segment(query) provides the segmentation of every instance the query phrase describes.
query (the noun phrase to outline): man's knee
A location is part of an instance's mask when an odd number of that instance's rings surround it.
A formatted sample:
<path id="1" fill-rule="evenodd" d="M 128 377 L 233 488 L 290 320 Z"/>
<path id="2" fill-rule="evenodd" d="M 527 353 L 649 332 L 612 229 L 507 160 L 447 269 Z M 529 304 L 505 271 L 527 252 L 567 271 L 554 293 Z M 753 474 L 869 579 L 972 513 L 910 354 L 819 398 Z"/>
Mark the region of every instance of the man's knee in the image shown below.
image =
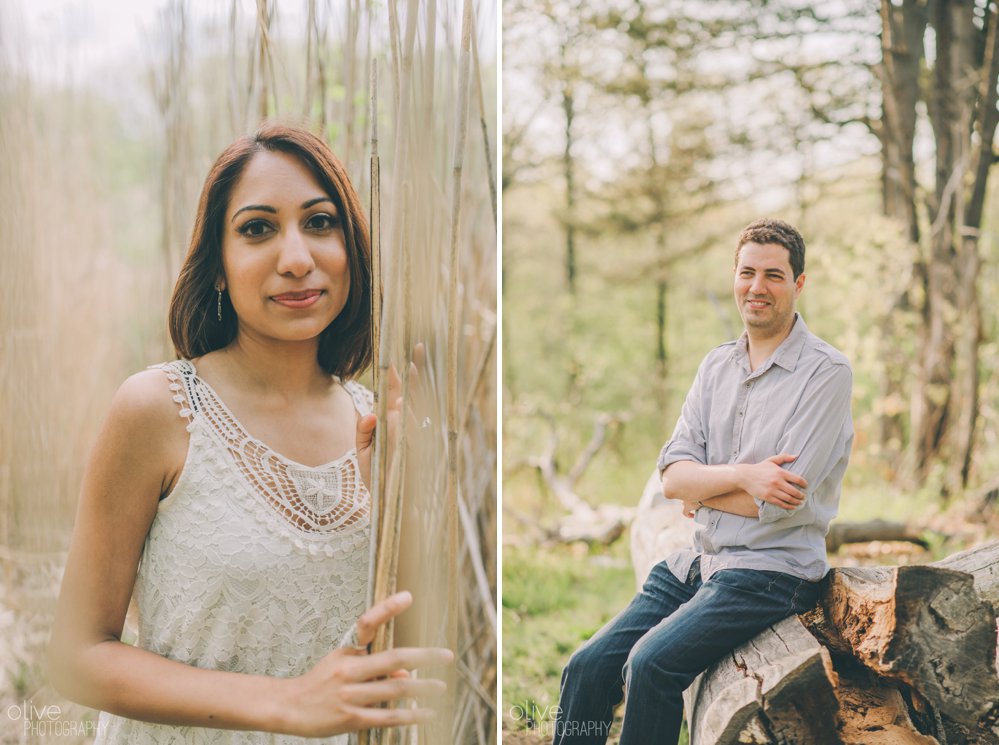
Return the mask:
<path id="1" fill-rule="evenodd" d="M 626 685 L 629 690 L 634 686 L 653 686 L 660 692 L 682 694 L 693 678 L 688 673 L 674 669 L 669 663 L 671 655 L 668 650 L 656 649 L 654 644 L 638 644 L 632 650 L 624 666 L 623 673 Z"/>
<path id="2" fill-rule="evenodd" d="M 570 658 L 563 672 L 563 679 L 570 678 L 577 680 L 590 680 L 620 673 L 619 663 L 615 663 L 608 651 L 600 644 L 591 640 L 575 651 Z"/>

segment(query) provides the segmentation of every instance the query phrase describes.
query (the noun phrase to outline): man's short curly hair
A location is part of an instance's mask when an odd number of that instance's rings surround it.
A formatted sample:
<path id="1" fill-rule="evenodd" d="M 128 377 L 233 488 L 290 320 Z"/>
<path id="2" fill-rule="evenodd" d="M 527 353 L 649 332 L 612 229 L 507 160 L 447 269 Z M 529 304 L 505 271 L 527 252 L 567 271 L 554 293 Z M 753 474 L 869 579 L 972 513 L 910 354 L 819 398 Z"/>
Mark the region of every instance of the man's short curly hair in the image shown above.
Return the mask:
<path id="1" fill-rule="evenodd" d="M 790 224 L 781 220 L 766 218 L 762 218 L 751 223 L 742 230 L 739 236 L 735 256 L 736 264 L 738 264 L 739 254 L 743 245 L 750 242 L 762 245 L 771 244 L 781 245 L 789 251 L 791 268 L 795 279 L 804 272 L 805 258 L 805 245 L 801 234 Z"/>

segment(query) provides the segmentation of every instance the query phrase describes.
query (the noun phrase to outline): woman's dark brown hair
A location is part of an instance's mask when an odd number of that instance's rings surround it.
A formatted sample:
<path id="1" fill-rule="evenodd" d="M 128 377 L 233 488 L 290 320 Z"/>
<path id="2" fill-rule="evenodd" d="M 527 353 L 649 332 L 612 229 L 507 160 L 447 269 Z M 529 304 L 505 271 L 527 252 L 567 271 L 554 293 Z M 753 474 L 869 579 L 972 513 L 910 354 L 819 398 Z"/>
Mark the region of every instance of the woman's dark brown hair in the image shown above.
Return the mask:
<path id="1" fill-rule="evenodd" d="M 254 155 L 265 150 L 294 155 L 308 168 L 338 209 L 344 234 L 350 275 L 350 289 L 345 307 L 333 322 L 321 333 L 317 361 L 326 372 L 345 378 L 357 377 L 370 363 L 372 356 L 370 319 L 371 263 L 368 227 L 357 195 L 343 166 L 319 137 L 304 129 L 285 125 L 267 125 L 251 137 L 241 137 L 224 150 L 211 168 L 202 190 L 189 249 L 171 298 L 169 317 L 171 338 L 179 356 L 190 359 L 227 346 L 237 335 L 237 319 L 226 292 L 222 293 L 222 320 L 218 321 L 216 285 L 222 277 L 222 241 L 224 218 L 233 188 Z"/>

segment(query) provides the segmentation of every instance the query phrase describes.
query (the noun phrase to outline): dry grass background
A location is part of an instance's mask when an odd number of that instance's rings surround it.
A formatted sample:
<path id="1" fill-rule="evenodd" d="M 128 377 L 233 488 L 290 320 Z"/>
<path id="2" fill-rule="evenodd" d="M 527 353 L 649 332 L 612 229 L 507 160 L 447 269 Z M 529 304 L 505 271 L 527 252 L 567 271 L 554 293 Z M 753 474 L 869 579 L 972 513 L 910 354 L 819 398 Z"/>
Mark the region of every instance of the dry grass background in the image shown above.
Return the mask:
<path id="1" fill-rule="evenodd" d="M 92 86 L 67 58 L 54 54 L 46 75 L 24 69 L 23 60 L 41 58 L 14 2 L 0 9 L 0 342 L 0 743 L 86 741 L 87 729 L 27 735 L 7 710 L 25 700 L 36 706 L 60 705 L 64 722 L 92 722 L 93 714 L 65 702 L 46 684 L 43 657 L 85 459 L 115 387 L 133 371 L 171 356 L 164 323 L 166 300 L 187 241 L 200 184 L 214 156 L 236 135 L 253 131 L 264 117 L 307 124 L 325 136 L 349 169 L 365 202 L 370 191 L 370 65 L 377 59 L 385 347 L 390 361 L 403 368 L 416 341 L 426 344 L 427 363 L 417 389 L 406 393 L 420 413 L 409 418 L 406 450 L 383 480 L 405 494 L 401 578 L 419 599 L 399 637 L 430 643 L 456 643 L 459 655 L 452 703 L 436 727 L 420 734 L 425 743 L 487 743 L 496 741 L 496 559 L 495 216 L 478 99 L 485 101 L 485 122 L 493 123 L 495 2 L 470 2 L 482 62 L 461 52 L 462 0 L 416 0 L 394 3 L 325 0 L 234 2 L 198 3 L 170 0 L 146 34 L 148 57 L 101 73 L 143 78 L 149 104 L 143 116 Z M 457 333 L 456 397 L 457 505 L 448 503 L 448 322 L 453 316 Z M 450 299 L 452 227 L 458 270 L 455 300 Z M 467 59 L 468 94 L 459 95 L 462 59 Z M 454 520 L 456 545 L 448 544 L 449 518 Z M 466 126 L 464 148 L 455 148 Z"/>

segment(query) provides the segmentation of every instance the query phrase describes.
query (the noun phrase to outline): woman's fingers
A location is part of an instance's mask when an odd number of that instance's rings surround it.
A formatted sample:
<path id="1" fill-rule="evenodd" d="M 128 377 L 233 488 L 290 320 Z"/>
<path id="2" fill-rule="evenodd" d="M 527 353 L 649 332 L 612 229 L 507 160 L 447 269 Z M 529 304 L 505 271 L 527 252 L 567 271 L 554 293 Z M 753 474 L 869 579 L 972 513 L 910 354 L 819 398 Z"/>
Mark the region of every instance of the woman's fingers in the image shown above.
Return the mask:
<path id="1" fill-rule="evenodd" d="M 378 708 L 358 707 L 346 710 L 352 715 L 356 729 L 364 729 L 394 727 L 425 723 L 433 719 L 437 715 L 433 709 L 425 708 L 414 709 L 410 708 Z"/>
<path id="2" fill-rule="evenodd" d="M 367 645 L 373 642 L 378 628 L 410 607 L 412 603 L 412 596 L 407 590 L 390 596 L 380 602 L 375 604 L 359 617 L 356 623 L 358 643 L 362 645 Z"/>
<path id="3" fill-rule="evenodd" d="M 430 667 L 447 665 L 453 662 L 454 656 L 450 650 L 443 648 L 401 647 L 365 656 L 360 656 L 352 661 L 353 680 L 369 680 L 386 677 L 399 670 L 414 670 Z"/>
<path id="4" fill-rule="evenodd" d="M 368 414 L 359 418 L 357 421 L 355 441 L 358 452 L 373 447 L 374 435 L 377 423 L 377 416 L 373 414 Z"/>
<path id="5" fill-rule="evenodd" d="M 393 400 L 402 394 L 402 381 L 395 364 L 389 366 L 389 399 Z"/>
<path id="6" fill-rule="evenodd" d="M 344 697 L 352 704 L 367 707 L 402 700 L 422 700 L 441 695 L 446 689 L 446 683 L 435 679 L 399 679 L 387 678 L 382 680 L 369 681 L 350 685 L 344 689 Z"/>

